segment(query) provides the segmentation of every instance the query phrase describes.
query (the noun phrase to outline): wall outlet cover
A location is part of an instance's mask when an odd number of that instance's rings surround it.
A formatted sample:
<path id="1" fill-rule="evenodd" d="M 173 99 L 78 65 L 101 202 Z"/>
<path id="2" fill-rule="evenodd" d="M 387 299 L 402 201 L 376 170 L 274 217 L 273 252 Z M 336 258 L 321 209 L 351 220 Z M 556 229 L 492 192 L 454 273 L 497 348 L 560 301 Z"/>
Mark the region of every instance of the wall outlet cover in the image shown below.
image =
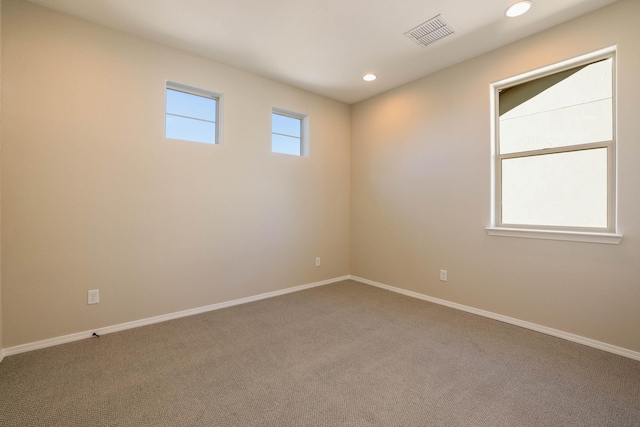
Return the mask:
<path id="1" fill-rule="evenodd" d="M 99 302 L 99 290 L 89 290 L 88 293 L 88 304 L 98 304 Z"/>

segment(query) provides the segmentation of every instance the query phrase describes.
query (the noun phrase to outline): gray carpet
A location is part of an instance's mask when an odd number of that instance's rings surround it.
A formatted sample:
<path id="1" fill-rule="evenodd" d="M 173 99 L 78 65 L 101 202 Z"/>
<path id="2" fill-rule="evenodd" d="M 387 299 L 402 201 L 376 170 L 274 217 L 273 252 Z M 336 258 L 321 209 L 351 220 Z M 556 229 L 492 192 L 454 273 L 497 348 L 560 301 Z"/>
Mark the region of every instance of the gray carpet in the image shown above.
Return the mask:
<path id="1" fill-rule="evenodd" d="M 8 357 L 0 365 L 0 426 L 13 426 L 477 426 L 640 426 L 640 362 L 634 361 L 552 337 L 353 282 L 348 281 L 195 316 Z"/>

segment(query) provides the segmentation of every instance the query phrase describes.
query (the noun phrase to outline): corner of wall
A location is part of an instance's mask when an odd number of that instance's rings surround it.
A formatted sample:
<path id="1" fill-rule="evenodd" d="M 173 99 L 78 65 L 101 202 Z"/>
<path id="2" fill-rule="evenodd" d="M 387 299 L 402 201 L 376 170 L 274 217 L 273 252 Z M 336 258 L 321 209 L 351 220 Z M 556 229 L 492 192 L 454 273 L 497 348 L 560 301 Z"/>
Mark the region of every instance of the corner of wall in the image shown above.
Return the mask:
<path id="1" fill-rule="evenodd" d="M 3 336 L 2 332 L 3 328 L 2 321 L 2 285 L 1 262 L 1 249 L 2 245 L 0 240 L 0 363 L 4 357 L 3 344 Z M 2 58 L 2 24 L 1 26 L 2 18 L 2 0 L 0 0 L 0 148 L 2 140 L 1 125 L 2 121 L 1 116 L 1 102 L 2 98 L 1 93 L 1 80 Z M 1 190 L 0 193 L 0 218 L 1 216 L 1 205 L 2 207 L 1 198 Z M 1 158 L 0 160 L 0 177 L 1 175 Z M 1 232 L 1 225 L 0 230 Z M 1 177 L 0 180 L 1 183 Z"/>

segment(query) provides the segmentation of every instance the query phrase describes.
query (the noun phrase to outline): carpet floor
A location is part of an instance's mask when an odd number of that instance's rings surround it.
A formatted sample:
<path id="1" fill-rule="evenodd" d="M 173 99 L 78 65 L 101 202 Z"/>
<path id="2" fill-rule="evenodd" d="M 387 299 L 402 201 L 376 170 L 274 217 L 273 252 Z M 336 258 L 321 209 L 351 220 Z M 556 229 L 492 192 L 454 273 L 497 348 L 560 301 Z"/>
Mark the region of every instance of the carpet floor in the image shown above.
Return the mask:
<path id="1" fill-rule="evenodd" d="M 278 297 L 8 357 L 0 365 L 0 426 L 27 426 L 397 426 L 598 426 L 640 426 L 640 362 L 488 319 L 350 281 L 345 281 Z"/>

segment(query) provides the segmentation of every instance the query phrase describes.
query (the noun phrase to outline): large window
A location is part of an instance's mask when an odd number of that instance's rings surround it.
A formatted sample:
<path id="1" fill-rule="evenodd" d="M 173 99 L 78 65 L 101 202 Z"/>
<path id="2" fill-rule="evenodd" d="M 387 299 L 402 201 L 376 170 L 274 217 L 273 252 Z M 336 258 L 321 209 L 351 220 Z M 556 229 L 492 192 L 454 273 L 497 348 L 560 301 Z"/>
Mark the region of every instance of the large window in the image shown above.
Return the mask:
<path id="1" fill-rule="evenodd" d="M 300 156 L 304 156 L 308 155 L 308 117 L 301 114 L 274 108 L 272 112 L 272 152 Z"/>
<path id="2" fill-rule="evenodd" d="M 616 233 L 615 114 L 614 53 L 610 51 L 494 84 L 495 98 L 494 214 L 492 229 L 523 230 L 528 233 L 522 237 L 563 236 L 563 240 L 575 240 L 566 236 Z M 531 231 L 543 232 L 539 236 Z"/>
<path id="3" fill-rule="evenodd" d="M 220 99 L 222 95 L 167 81 L 166 88 L 166 125 L 165 134 L 167 138 L 214 144 L 220 143 L 220 125 L 219 121 Z"/>

